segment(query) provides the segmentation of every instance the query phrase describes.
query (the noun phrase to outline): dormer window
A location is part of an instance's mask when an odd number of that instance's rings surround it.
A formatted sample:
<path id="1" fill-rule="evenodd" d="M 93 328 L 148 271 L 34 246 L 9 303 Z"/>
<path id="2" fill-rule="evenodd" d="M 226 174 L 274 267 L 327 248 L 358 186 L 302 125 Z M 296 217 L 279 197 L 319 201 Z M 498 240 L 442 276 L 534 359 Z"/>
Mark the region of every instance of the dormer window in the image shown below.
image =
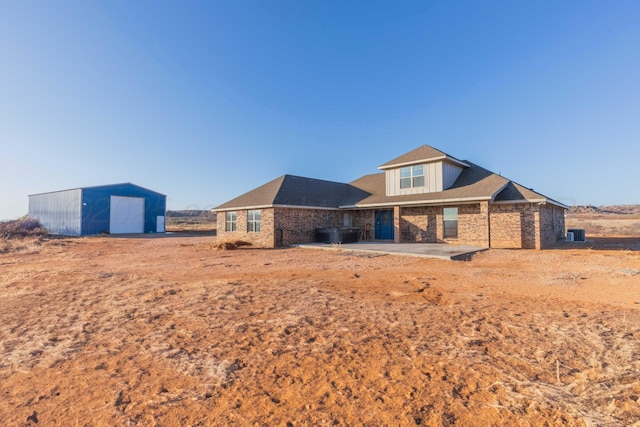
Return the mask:
<path id="1" fill-rule="evenodd" d="M 400 168 L 400 188 L 403 189 L 419 187 L 424 187 L 425 183 L 424 172 L 424 165 L 416 165 L 412 166 Z"/>

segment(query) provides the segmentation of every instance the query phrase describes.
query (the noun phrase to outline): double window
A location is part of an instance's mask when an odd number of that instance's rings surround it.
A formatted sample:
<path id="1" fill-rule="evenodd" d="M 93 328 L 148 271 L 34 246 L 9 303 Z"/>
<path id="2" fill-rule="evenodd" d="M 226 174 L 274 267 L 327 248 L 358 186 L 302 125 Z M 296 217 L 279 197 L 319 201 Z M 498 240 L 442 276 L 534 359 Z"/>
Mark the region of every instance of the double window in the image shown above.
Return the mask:
<path id="1" fill-rule="evenodd" d="M 247 214 L 247 228 L 248 232 L 260 233 L 261 225 L 261 210 L 249 210 Z"/>
<path id="2" fill-rule="evenodd" d="M 404 167 L 400 169 L 400 188 L 403 189 L 418 187 L 424 187 L 425 183 L 424 170 L 424 165 L 416 165 L 414 166 Z"/>
<path id="3" fill-rule="evenodd" d="M 235 232 L 237 229 L 237 212 L 233 211 L 229 211 L 231 212 L 226 212 L 225 223 L 225 231 L 228 232 Z"/>

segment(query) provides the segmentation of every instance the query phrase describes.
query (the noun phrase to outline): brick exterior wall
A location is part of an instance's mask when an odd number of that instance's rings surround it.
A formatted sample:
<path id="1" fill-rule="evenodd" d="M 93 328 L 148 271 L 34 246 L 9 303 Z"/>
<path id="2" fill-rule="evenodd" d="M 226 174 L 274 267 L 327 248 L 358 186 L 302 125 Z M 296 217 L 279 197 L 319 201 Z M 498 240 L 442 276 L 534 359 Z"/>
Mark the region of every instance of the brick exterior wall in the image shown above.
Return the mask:
<path id="1" fill-rule="evenodd" d="M 491 248 L 512 248 L 543 249 L 555 243 L 564 237 L 565 231 L 565 209 L 548 204 L 544 205 L 525 203 L 519 204 L 509 204 L 491 205 Z"/>
<path id="2" fill-rule="evenodd" d="M 413 242 L 434 243 L 438 241 L 438 216 L 442 217 L 442 208 L 438 207 L 403 207 L 400 211 L 399 231 L 400 241 L 405 242 Z"/>
<path id="3" fill-rule="evenodd" d="M 522 205 L 492 205 L 490 211 L 490 233 L 491 247 L 496 248 L 521 248 L 523 243 L 522 219 L 523 219 Z"/>
<path id="4" fill-rule="evenodd" d="M 401 207 L 400 212 L 396 234 L 398 242 L 420 242 L 427 243 L 446 242 L 454 244 L 464 244 L 488 247 L 489 243 L 488 222 L 488 202 L 477 203 L 446 207 L 458 207 L 458 238 L 443 239 L 443 206 L 417 207 Z"/>
<path id="5" fill-rule="evenodd" d="M 241 240 L 251 242 L 253 247 L 266 248 L 282 247 L 300 243 L 314 242 L 316 228 L 337 227 L 343 227 L 343 214 L 348 211 L 352 217 L 352 228 L 357 228 L 363 230 L 368 227 L 370 239 L 373 239 L 374 210 L 356 210 L 350 211 L 340 210 L 292 208 L 275 208 L 261 209 L 261 232 L 248 232 L 247 210 L 237 210 L 236 231 L 232 232 L 226 232 L 226 212 L 217 212 L 217 235 L 219 241 L 232 240 Z"/>
<path id="6" fill-rule="evenodd" d="M 446 240 L 453 243 L 480 246 L 483 247 L 489 247 L 489 211 L 488 202 L 483 202 L 476 204 L 467 204 L 458 206 L 458 239 L 452 240 Z"/>
<path id="7" fill-rule="evenodd" d="M 375 210 L 355 210 L 353 211 L 349 211 L 352 215 L 352 227 L 362 230 L 367 230 L 365 237 L 369 237 L 365 240 L 370 240 L 374 238 Z"/>
<path id="8" fill-rule="evenodd" d="M 556 206 L 547 204 L 540 206 L 540 222 L 539 231 L 540 235 L 539 242 L 539 249 L 544 249 L 554 244 L 565 237 L 565 210 Z"/>
<path id="9" fill-rule="evenodd" d="M 537 226 L 536 221 L 537 205 L 526 203 L 518 204 L 497 204 L 491 205 L 490 212 L 490 236 L 492 248 L 521 248 L 536 249 L 536 244 Z"/>
<path id="10" fill-rule="evenodd" d="M 335 210 L 328 210 L 296 208 L 275 208 L 274 223 L 274 228 L 276 238 L 275 243 L 276 247 L 287 246 L 292 244 L 314 242 L 316 228 L 337 227 L 343 227 L 343 211 Z"/>
<path id="11" fill-rule="evenodd" d="M 443 207 L 401 207 L 398 220 L 399 242 L 446 242 L 456 244 L 465 244 L 496 248 L 518 248 L 541 249 L 548 247 L 564 237 L 565 233 L 564 209 L 551 205 L 541 205 L 528 203 L 491 205 L 487 201 L 478 204 L 458 205 L 458 239 L 443 239 Z"/>
<path id="12" fill-rule="evenodd" d="M 275 240 L 274 231 L 274 208 L 268 208 L 266 209 L 259 209 L 261 213 L 261 221 L 260 232 L 248 232 L 248 210 L 237 210 L 236 228 L 236 232 L 229 232 L 225 231 L 226 227 L 226 212 L 217 212 L 217 231 L 218 241 L 237 240 L 247 241 L 252 243 L 253 247 L 266 248 L 273 248 Z"/>
<path id="13" fill-rule="evenodd" d="M 394 206 L 393 211 L 393 221 L 394 231 L 393 238 L 395 243 L 403 242 L 402 241 L 402 237 L 400 228 L 401 224 L 401 210 L 402 208 L 398 206 Z"/>
<path id="14" fill-rule="evenodd" d="M 496 248 L 516 248 L 543 249 L 555 243 L 565 236 L 565 209 L 551 205 L 542 205 L 526 203 L 514 204 L 491 204 L 483 202 L 475 204 L 465 204 L 451 207 L 458 207 L 458 239 L 443 239 L 443 206 L 417 207 L 394 207 L 394 242 L 421 242 L 425 243 L 446 242 L 454 244 L 464 244 Z M 261 231 L 257 233 L 247 231 L 247 210 L 237 210 L 237 231 L 226 233 L 225 212 L 217 212 L 217 234 L 219 240 L 242 240 L 251 242 L 256 247 L 267 248 L 280 247 L 315 241 L 315 228 L 343 227 L 343 214 L 350 211 L 352 219 L 352 228 L 364 229 L 368 227 L 370 240 L 374 238 L 375 210 L 331 210 L 275 207 L 261 210 Z"/>

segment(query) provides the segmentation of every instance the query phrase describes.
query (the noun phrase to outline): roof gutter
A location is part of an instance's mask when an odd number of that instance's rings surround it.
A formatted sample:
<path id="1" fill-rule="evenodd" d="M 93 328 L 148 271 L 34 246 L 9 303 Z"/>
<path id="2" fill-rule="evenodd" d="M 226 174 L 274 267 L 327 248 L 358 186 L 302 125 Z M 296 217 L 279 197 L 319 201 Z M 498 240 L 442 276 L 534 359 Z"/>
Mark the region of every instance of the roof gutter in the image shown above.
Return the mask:
<path id="1" fill-rule="evenodd" d="M 270 205 L 242 206 L 223 208 L 220 209 L 216 208 L 211 209 L 212 212 L 223 212 L 241 210 L 252 210 L 259 209 L 274 208 L 278 207 L 280 208 L 301 209 L 324 210 L 336 210 L 341 207 L 326 207 L 312 206 L 292 205 L 288 205 L 272 204 Z"/>
<path id="2" fill-rule="evenodd" d="M 511 200 L 497 201 L 493 201 L 492 204 L 500 205 L 511 204 L 534 203 L 545 203 L 548 201 L 545 199 L 519 199 L 517 200 Z"/>
<path id="3" fill-rule="evenodd" d="M 404 206 L 415 206 L 451 204 L 469 204 L 484 201 L 491 201 L 491 197 L 474 197 L 472 198 L 463 198 L 441 199 L 430 201 L 424 201 L 426 200 L 418 201 L 393 202 L 362 204 L 340 206 L 341 209 L 352 208 L 375 207 Z"/>
<path id="4" fill-rule="evenodd" d="M 243 206 L 224 208 L 214 208 L 209 211 L 213 212 L 222 212 L 240 210 L 247 210 L 260 209 L 273 207 L 273 205 L 256 205 L 252 206 Z"/>
<path id="5" fill-rule="evenodd" d="M 502 205 L 509 204 L 528 203 L 549 204 L 557 206 L 564 209 L 569 209 L 571 208 L 563 204 L 550 199 L 522 199 L 518 200 L 496 201 L 494 201 L 491 203 L 496 204 Z"/>

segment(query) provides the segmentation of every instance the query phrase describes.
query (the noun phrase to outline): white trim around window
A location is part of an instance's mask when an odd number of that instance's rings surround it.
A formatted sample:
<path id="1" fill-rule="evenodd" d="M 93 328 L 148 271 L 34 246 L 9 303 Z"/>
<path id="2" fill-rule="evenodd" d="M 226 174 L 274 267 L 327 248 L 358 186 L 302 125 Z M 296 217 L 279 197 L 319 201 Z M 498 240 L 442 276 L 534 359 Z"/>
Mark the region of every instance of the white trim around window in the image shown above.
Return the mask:
<path id="1" fill-rule="evenodd" d="M 237 212 L 235 211 L 227 211 L 225 214 L 225 231 L 228 232 L 233 232 L 237 231 Z"/>
<path id="2" fill-rule="evenodd" d="M 247 232 L 259 233 L 261 229 L 261 210 L 247 210 Z"/>
<path id="3" fill-rule="evenodd" d="M 424 165 L 415 165 L 411 166 L 400 168 L 400 189 L 406 189 L 420 187 L 425 187 L 425 178 Z"/>

